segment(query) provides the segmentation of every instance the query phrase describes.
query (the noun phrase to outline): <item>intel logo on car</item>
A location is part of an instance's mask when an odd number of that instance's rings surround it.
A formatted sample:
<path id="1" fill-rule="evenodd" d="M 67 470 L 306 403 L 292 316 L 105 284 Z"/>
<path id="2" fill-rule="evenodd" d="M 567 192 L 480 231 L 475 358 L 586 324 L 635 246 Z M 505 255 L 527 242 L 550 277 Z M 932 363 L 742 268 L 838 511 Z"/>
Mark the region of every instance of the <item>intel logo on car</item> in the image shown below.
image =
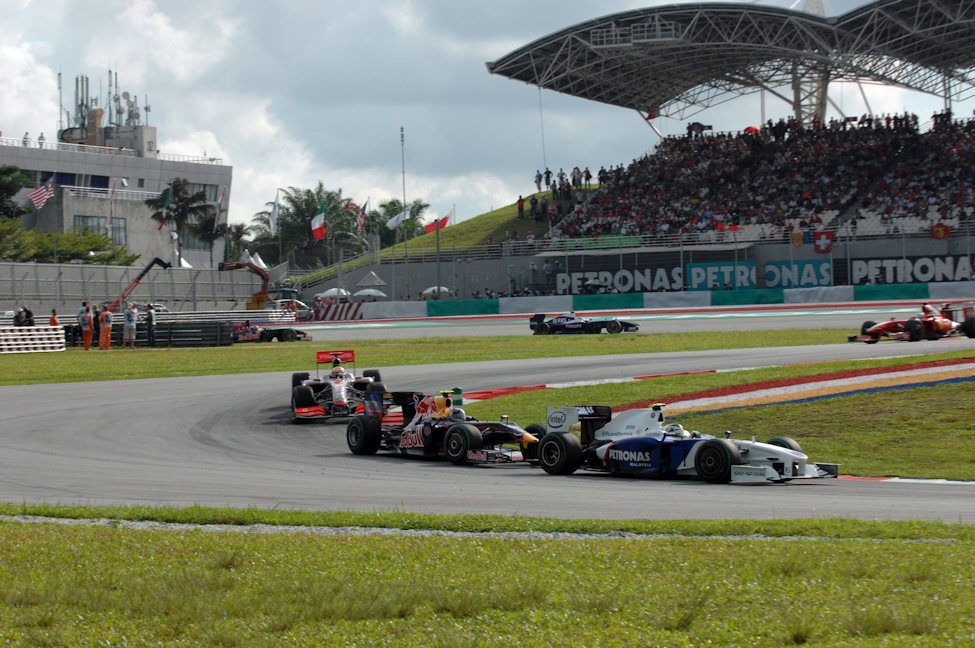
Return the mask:
<path id="1" fill-rule="evenodd" d="M 548 420 L 548 425 L 554 428 L 558 428 L 562 427 L 565 423 L 566 417 L 565 413 L 558 411 L 554 411 L 549 415 Z"/>

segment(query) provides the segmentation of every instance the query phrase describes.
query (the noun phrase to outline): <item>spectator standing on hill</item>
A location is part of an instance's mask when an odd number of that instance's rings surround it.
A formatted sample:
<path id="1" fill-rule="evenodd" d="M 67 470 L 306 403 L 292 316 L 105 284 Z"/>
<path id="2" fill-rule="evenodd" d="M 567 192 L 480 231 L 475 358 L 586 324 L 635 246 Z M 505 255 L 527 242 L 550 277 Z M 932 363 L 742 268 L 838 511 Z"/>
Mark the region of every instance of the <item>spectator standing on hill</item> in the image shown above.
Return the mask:
<path id="1" fill-rule="evenodd" d="M 533 195 L 530 200 L 530 214 L 534 219 L 538 212 L 538 201 L 537 197 Z"/>
<path id="2" fill-rule="evenodd" d="M 518 218 L 523 220 L 524 216 L 524 200 L 523 196 L 519 195 L 517 200 Z"/>
<path id="3" fill-rule="evenodd" d="M 541 191 L 542 173 L 537 169 L 534 180 L 536 185 L 536 191 L 539 192 Z"/>
<path id="4" fill-rule="evenodd" d="M 546 189 L 549 189 L 551 186 L 552 174 L 551 169 L 547 168 L 544 174 L 544 178 Z"/>
<path id="5" fill-rule="evenodd" d="M 590 188 L 590 184 L 592 177 L 591 173 L 587 165 L 583 171 L 583 177 L 586 189 Z"/>

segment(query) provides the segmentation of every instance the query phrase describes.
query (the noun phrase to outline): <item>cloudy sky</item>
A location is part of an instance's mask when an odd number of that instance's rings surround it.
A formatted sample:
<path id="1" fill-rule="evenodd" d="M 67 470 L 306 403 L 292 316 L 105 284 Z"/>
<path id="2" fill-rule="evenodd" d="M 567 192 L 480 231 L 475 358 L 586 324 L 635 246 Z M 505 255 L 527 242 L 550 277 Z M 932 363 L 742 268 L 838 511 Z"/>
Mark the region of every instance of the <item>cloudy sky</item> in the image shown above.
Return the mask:
<path id="1" fill-rule="evenodd" d="M 531 188 L 536 167 L 608 166 L 628 161 L 653 148 L 658 139 L 635 112 L 544 91 L 540 99 L 537 88 L 487 73 L 485 64 L 537 38 L 600 15 L 670 2 L 552 0 L 471 2 L 467 0 L 205 0 L 102 0 L 97 3 L 63 0 L 0 0 L 0 94 L 0 129 L 6 138 L 43 132 L 52 140 L 58 124 L 57 73 L 63 74 L 64 108 L 72 108 L 75 76 L 89 75 L 92 92 L 106 96 L 108 69 L 117 71 L 121 89 L 149 99 L 149 123 L 158 128 L 159 149 L 166 153 L 218 156 L 234 167 L 230 222 L 247 222 L 274 197 L 276 187 L 313 187 L 318 181 L 360 202 L 370 199 L 372 204 L 404 194 L 399 127 L 405 127 L 406 197 L 430 202 L 430 217 L 446 214 L 455 204 L 459 221 L 511 202 Z M 874 112 L 913 110 L 924 118 L 942 107 L 939 99 L 882 88 L 867 88 Z M 723 130 L 738 130 L 759 121 L 759 99 L 752 97 L 718 107 L 693 118 Z M 832 97 L 851 115 L 866 112 L 857 88 L 837 88 Z M 683 133 L 686 124 L 664 118 L 655 122 L 663 133 Z M 766 117 L 788 116 L 788 105 L 768 99 Z M 827 4 L 837 14 L 864 3 L 858 0 L 833 0 Z M 793 0 L 765 0 L 768 5 L 789 7 Z M 973 105 L 956 105 L 957 114 L 970 114 Z"/>

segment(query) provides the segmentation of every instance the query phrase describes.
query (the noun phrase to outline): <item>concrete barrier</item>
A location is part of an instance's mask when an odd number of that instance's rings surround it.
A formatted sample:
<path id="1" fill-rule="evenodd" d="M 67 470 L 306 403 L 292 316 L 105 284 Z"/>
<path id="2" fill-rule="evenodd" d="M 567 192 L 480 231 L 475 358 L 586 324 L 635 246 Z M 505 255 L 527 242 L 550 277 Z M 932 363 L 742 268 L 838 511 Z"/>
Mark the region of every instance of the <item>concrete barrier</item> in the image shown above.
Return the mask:
<path id="1" fill-rule="evenodd" d="M 854 300 L 859 301 L 873 301 L 906 300 L 912 299 L 919 300 L 927 300 L 929 297 L 928 284 L 895 284 L 873 285 L 859 285 L 854 287 Z"/>
<path id="2" fill-rule="evenodd" d="M 65 340 L 64 331 L 61 326 L 29 326 L 25 327 L 0 327 L 0 353 L 56 352 L 65 350 Z"/>
<path id="3" fill-rule="evenodd" d="M 418 318 L 422 318 L 427 316 L 427 309 L 426 302 L 402 302 L 398 301 L 396 302 L 375 302 L 362 304 L 361 314 L 364 319 Z"/>
<path id="4" fill-rule="evenodd" d="M 745 289 L 747 290 L 715 291 L 711 291 L 711 306 L 734 306 L 758 304 L 782 304 L 784 300 L 783 289 Z"/>
<path id="5" fill-rule="evenodd" d="M 578 295 L 572 297 L 572 310 L 579 311 L 604 310 L 615 310 L 638 309 L 643 308 L 644 301 L 643 293 L 624 293 L 620 294 Z"/>
<path id="6" fill-rule="evenodd" d="M 784 303 L 791 304 L 816 303 L 841 302 L 850 301 L 854 301 L 854 290 L 853 286 L 829 286 L 827 287 L 793 288 L 784 290 Z"/>
<path id="7" fill-rule="evenodd" d="M 698 307 L 706 307 L 711 305 L 710 292 L 704 291 L 679 291 L 681 292 L 647 293 L 643 293 L 643 308 L 675 308 Z"/>
<path id="8" fill-rule="evenodd" d="M 433 300 L 425 302 L 426 306 L 426 316 L 433 317 L 468 316 L 473 315 L 495 315 L 499 313 L 498 299 L 463 299 L 461 300 Z"/>
<path id="9" fill-rule="evenodd" d="M 499 299 L 499 314 L 507 314 L 563 313 L 571 310 L 573 304 L 571 296 L 530 296 L 524 297 L 503 298 Z"/>
<path id="10" fill-rule="evenodd" d="M 975 299 L 975 281 L 961 281 L 957 282 L 934 282 L 928 284 L 929 298 L 933 300 L 966 299 Z"/>

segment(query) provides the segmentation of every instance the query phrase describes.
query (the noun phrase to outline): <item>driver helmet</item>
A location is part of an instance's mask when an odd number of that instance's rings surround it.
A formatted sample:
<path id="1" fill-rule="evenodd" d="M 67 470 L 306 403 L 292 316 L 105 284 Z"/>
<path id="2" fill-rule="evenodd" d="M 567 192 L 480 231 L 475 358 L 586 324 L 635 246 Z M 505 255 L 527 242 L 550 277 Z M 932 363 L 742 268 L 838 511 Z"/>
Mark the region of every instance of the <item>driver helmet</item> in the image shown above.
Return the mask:
<path id="1" fill-rule="evenodd" d="M 672 423 L 665 426 L 664 430 L 666 435 L 681 438 L 686 438 L 690 437 L 690 433 L 683 428 L 681 424 Z"/>
<path id="2" fill-rule="evenodd" d="M 461 407 L 456 407 L 451 410 L 450 418 L 458 420 L 466 420 L 466 413 Z"/>
<path id="3" fill-rule="evenodd" d="M 345 371 L 341 364 L 341 360 L 338 358 L 334 358 L 332 364 L 332 369 L 330 373 L 330 377 L 339 377 L 344 375 Z"/>
<path id="4" fill-rule="evenodd" d="M 435 418 L 445 418 L 450 416 L 452 411 L 452 401 L 450 397 L 445 395 L 439 395 L 434 398 L 435 411 L 431 416 Z"/>

